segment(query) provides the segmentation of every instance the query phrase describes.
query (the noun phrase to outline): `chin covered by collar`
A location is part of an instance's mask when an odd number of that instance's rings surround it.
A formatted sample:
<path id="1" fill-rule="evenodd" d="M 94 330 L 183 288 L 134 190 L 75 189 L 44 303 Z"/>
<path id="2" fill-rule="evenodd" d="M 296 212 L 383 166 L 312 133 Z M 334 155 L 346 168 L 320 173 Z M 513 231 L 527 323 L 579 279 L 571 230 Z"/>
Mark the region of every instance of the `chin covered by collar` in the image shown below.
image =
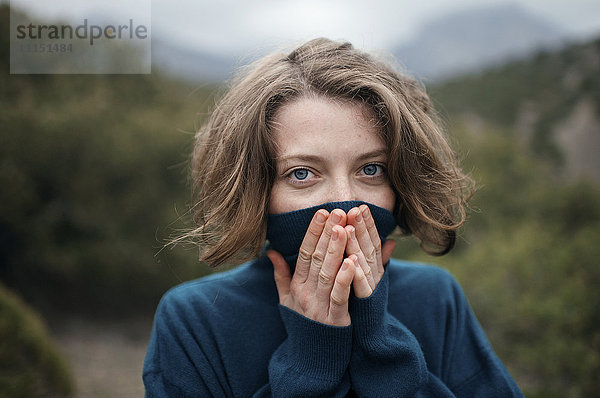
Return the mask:
<path id="1" fill-rule="evenodd" d="M 272 249 L 281 253 L 290 265 L 294 265 L 301 245 L 309 225 L 315 213 L 320 209 L 324 209 L 330 212 L 335 209 L 341 209 L 346 213 L 353 208 L 365 204 L 369 206 L 372 215 L 380 237 L 383 242 L 394 229 L 397 225 L 396 219 L 392 213 L 385 209 L 372 204 L 360 201 L 345 201 L 341 202 L 332 202 L 326 203 L 316 206 L 280 214 L 269 214 L 267 228 L 267 239 L 269 243 L 268 249 Z"/>

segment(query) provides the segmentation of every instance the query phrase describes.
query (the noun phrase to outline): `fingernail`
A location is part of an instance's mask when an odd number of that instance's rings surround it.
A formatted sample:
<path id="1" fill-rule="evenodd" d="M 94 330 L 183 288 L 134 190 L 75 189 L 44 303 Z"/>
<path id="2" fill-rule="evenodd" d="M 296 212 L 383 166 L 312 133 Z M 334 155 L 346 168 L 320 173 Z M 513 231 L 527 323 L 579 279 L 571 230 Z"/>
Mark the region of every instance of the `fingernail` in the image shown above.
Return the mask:
<path id="1" fill-rule="evenodd" d="M 356 216 L 355 219 L 357 222 L 361 222 L 362 221 L 362 217 L 360 209 L 358 210 L 360 211 L 358 211 Z"/>
<path id="2" fill-rule="evenodd" d="M 348 267 L 348 261 L 349 260 L 345 259 L 342 264 L 341 269 L 343 271 L 345 271 Z"/>
<path id="3" fill-rule="evenodd" d="M 355 240 L 356 239 L 355 232 L 355 228 L 351 227 L 353 228 L 350 228 L 350 236 L 352 240 Z"/>
<path id="4" fill-rule="evenodd" d="M 368 219 L 370 216 L 370 212 L 368 207 L 366 205 L 362 210 L 362 214 L 365 219 Z"/>
<path id="5" fill-rule="evenodd" d="M 324 214 L 320 211 L 318 213 L 317 211 L 316 221 L 321 224 L 323 224 L 326 220 L 326 218 Z"/>
<path id="6" fill-rule="evenodd" d="M 334 224 L 338 224 L 341 220 L 341 216 L 336 212 L 333 212 L 331 216 L 332 217 L 332 221 Z"/>

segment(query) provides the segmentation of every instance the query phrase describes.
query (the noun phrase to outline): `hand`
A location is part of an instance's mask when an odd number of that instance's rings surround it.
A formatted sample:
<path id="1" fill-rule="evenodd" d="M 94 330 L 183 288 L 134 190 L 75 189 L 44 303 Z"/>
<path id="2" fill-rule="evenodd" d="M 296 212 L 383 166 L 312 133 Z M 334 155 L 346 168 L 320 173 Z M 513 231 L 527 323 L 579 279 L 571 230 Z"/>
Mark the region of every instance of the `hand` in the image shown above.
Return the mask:
<path id="1" fill-rule="evenodd" d="M 369 297 L 375 289 L 384 274 L 384 266 L 389 260 L 395 246 L 395 242 L 391 240 L 387 240 L 382 246 L 381 241 L 372 216 L 369 207 L 363 204 L 360 207 L 351 209 L 347 215 L 347 225 L 345 226 L 347 237 L 346 253 L 350 259 L 354 255 L 356 266 L 355 275 L 353 285 L 355 295 L 360 298 Z"/>
<path id="2" fill-rule="evenodd" d="M 347 234 L 344 228 L 346 224 L 346 215 L 341 209 L 334 209 L 330 215 L 326 210 L 322 209 L 315 213 L 300 248 L 299 255 L 293 277 L 291 276 L 289 266 L 278 252 L 270 250 L 267 255 L 273 264 L 275 280 L 281 304 L 315 321 L 334 326 L 350 326 L 350 316 L 348 310 L 348 304 L 350 289 L 357 267 L 352 259 L 343 259 L 347 241 Z"/>

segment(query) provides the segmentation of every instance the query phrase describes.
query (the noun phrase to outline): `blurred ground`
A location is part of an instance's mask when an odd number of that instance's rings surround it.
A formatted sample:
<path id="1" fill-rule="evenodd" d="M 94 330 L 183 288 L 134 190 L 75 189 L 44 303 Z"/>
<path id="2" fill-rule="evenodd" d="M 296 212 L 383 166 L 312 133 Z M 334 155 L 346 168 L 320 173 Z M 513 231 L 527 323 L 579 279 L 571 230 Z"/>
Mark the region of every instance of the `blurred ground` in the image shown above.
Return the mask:
<path id="1" fill-rule="evenodd" d="M 75 398 L 120 398 L 143 397 L 144 391 L 141 376 L 144 357 L 150 335 L 152 320 L 150 319 L 103 323 L 91 320 L 71 319 L 53 323 L 51 330 L 55 340 L 60 350 L 69 362 L 76 385 L 76 391 Z"/>

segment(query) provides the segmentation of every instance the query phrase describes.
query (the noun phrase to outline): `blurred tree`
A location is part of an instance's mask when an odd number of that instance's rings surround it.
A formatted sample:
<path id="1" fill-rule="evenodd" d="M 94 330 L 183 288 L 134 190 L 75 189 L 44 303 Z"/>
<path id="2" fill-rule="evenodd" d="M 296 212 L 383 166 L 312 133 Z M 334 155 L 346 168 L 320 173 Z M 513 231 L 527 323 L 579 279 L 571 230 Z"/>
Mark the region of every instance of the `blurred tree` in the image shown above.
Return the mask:
<path id="1" fill-rule="evenodd" d="M 3 52 L 0 67 L 0 186 L 0 277 L 39 309 L 46 311 L 72 311 L 95 314 L 151 313 L 163 291 L 182 280 L 205 274 L 207 270 L 196 262 L 194 253 L 177 250 L 160 250 L 173 230 L 184 225 L 180 219 L 187 209 L 186 166 L 196 120 L 200 121 L 204 115 L 197 113 L 209 107 L 213 87 L 192 88 L 182 83 L 165 79 L 158 75 L 8 75 L 8 52 Z M 1 31 L 8 31 L 8 6 L 1 6 Z"/>

